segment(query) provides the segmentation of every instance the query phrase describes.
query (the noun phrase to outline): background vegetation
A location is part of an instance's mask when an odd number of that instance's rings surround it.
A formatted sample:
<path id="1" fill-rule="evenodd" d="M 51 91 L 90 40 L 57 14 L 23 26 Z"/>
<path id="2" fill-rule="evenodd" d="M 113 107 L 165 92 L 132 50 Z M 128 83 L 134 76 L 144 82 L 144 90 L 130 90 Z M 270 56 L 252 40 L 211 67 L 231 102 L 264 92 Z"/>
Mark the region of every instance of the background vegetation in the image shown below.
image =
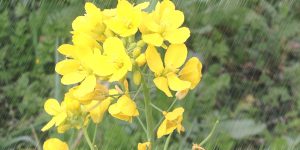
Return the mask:
<path id="1" fill-rule="evenodd" d="M 300 1 L 293 0 L 174 0 L 179 9 L 184 11 L 186 19 L 185 25 L 191 28 L 192 35 L 188 41 L 188 49 L 203 61 L 203 78 L 199 87 L 184 100 L 179 102 L 186 107 L 184 122 L 186 132 L 181 135 L 173 134 L 170 149 L 191 149 L 192 143 L 198 143 L 206 137 L 216 120 L 221 120 L 214 135 L 204 147 L 208 149 L 224 150 L 237 149 L 300 149 L 300 28 Z M 71 22 L 75 17 L 84 13 L 84 1 L 80 0 L 0 0 L 0 64 L 0 149 L 31 149 L 40 148 L 44 140 L 50 136 L 69 140 L 71 144 L 82 136 L 71 130 L 65 135 L 58 135 L 52 130 L 46 134 L 39 131 L 49 118 L 43 110 L 43 102 L 50 97 L 60 98 L 66 87 L 61 87 L 59 83 L 59 76 L 54 73 L 55 62 L 59 61 L 61 58 L 56 51 L 58 45 L 70 41 Z M 131 125 L 107 116 L 99 126 L 96 143 L 102 149 L 136 149 L 137 143 L 146 140 L 136 119 Z M 166 108 L 170 102 L 160 101 L 163 94 L 157 91 L 152 91 L 154 103 L 162 108 Z M 107 8 L 116 4 L 116 0 L 98 0 L 94 3 L 101 8 Z M 87 145 L 78 140 L 77 145 L 78 149 L 87 149 Z M 94 126 L 90 126 L 90 133 L 94 131 Z"/>

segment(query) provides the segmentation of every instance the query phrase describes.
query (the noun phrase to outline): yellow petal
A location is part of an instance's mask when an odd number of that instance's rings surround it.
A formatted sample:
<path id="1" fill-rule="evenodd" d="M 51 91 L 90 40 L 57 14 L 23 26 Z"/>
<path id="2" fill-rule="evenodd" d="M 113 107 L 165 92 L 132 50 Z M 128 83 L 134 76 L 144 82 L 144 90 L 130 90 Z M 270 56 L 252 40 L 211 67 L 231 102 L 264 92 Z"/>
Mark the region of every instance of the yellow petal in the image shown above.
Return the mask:
<path id="1" fill-rule="evenodd" d="M 172 97 L 172 95 L 170 91 L 168 86 L 168 82 L 166 78 L 164 77 L 158 77 L 153 80 L 153 81 L 157 88 L 164 92 L 168 97 Z"/>
<path id="2" fill-rule="evenodd" d="M 167 122 L 168 121 L 164 120 L 159 127 L 157 131 L 157 138 L 161 138 L 162 136 L 167 135 L 166 130 Z"/>
<path id="3" fill-rule="evenodd" d="M 201 80 L 202 76 L 202 64 L 199 60 L 199 59 L 195 57 L 191 57 L 193 58 L 189 59 L 183 68 L 179 73 L 180 79 L 183 80 L 191 82 L 191 86 L 190 89 L 194 89 Z"/>
<path id="4" fill-rule="evenodd" d="M 88 76 L 87 76 L 83 82 L 79 85 L 74 94 L 77 97 L 82 97 L 89 93 L 91 93 L 94 89 L 96 85 L 96 77 L 94 75 L 90 75 Z"/>
<path id="5" fill-rule="evenodd" d="M 143 16 L 142 25 L 140 27 L 141 32 L 144 34 L 148 33 L 149 31 L 157 33 L 160 33 L 163 29 L 155 20 L 154 16 L 150 14 L 145 14 L 144 12 Z"/>
<path id="6" fill-rule="evenodd" d="M 54 115 L 58 114 L 61 110 L 61 108 L 59 102 L 55 99 L 49 99 L 45 102 L 44 107 L 45 111 L 50 115 L 54 116 Z"/>
<path id="7" fill-rule="evenodd" d="M 65 85 L 74 84 L 80 82 L 86 77 L 86 73 L 81 71 L 74 71 L 76 72 L 72 72 L 64 75 L 61 80 L 61 83 Z"/>
<path id="8" fill-rule="evenodd" d="M 127 69 L 124 65 L 123 67 L 119 69 L 115 72 L 113 74 L 109 79 L 109 82 L 112 82 L 121 80 L 123 78 L 125 78 L 123 77 L 127 74 L 128 70 L 128 67 Z"/>
<path id="9" fill-rule="evenodd" d="M 62 45 L 58 48 L 58 50 L 59 52 L 64 55 L 68 57 L 74 57 L 74 52 L 77 48 L 75 46 L 68 44 L 64 44 Z"/>
<path id="10" fill-rule="evenodd" d="M 115 37 L 110 37 L 108 38 L 107 38 L 103 44 L 104 52 L 104 54 L 114 56 L 118 56 L 122 54 L 126 53 L 125 50 L 123 43 L 119 38 Z"/>
<path id="11" fill-rule="evenodd" d="M 150 142 L 146 142 L 142 143 L 138 143 L 138 150 L 150 150 L 151 148 Z"/>
<path id="12" fill-rule="evenodd" d="M 135 8 L 141 10 L 146 9 L 149 5 L 151 3 L 147 2 L 142 2 L 144 3 L 141 3 L 135 6 Z"/>
<path id="13" fill-rule="evenodd" d="M 179 44 L 183 43 L 189 38 L 190 34 L 190 30 L 186 27 L 183 27 L 181 28 L 169 31 L 164 34 L 164 38 L 170 42 L 170 43 L 175 44 Z"/>
<path id="14" fill-rule="evenodd" d="M 67 113 L 66 112 L 62 112 L 60 113 L 54 117 L 53 118 L 55 121 L 55 125 L 57 126 L 64 122 L 67 117 Z"/>
<path id="15" fill-rule="evenodd" d="M 55 125 L 55 120 L 53 117 L 41 130 L 42 132 L 43 130 L 43 132 L 48 130 Z"/>
<path id="16" fill-rule="evenodd" d="M 178 117 L 183 115 L 184 109 L 181 107 L 175 109 L 171 112 L 167 113 L 167 115 L 165 115 L 165 118 L 170 121 L 172 121 L 178 118 Z"/>
<path id="17" fill-rule="evenodd" d="M 110 106 L 108 110 L 109 113 L 113 116 L 121 112 L 120 108 L 117 103 L 115 103 L 111 105 Z"/>
<path id="18" fill-rule="evenodd" d="M 94 4 L 90 2 L 86 2 L 88 3 L 85 3 L 85 7 L 86 13 L 90 15 L 94 15 L 100 18 L 97 19 L 101 20 L 101 10 L 94 5 Z"/>
<path id="19" fill-rule="evenodd" d="M 169 73 L 167 76 L 168 84 L 171 90 L 178 91 L 184 90 L 190 88 L 191 84 L 190 82 L 179 79 L 176 74 L 172 73 Z"/>
<path id="20" fill-rule="evenodd" d="M 161 21 L 163 22 L 161 23 L 165 25 L 167 30 L 171 30 L 176 29 L 182 25 L 184 21 L 184 14 L 180 11 L 177 10 L 173 11 L 164 11 L 162 15 Z"/>
<path id="21" fill-rule="evenodd" d="M 101 55 L 93 54 L 87 61 L 89 68 L 91 68 L 95 74 L 97 74 L 99 76 L 108 76 L 112 74 L 113 73 L 113 69 L 111 61 L 109 58 L 109 57 Z"/>
<path id="22" fill-rule="evenodd" d="M 151 71 L 155 72 L 156 74 L 160 74 L 163 70 L 164 69 L 161 57 L 160 58 L 160 54 L 159 54 L 154 46 L 151 46 L 149 45 L 146 50 L 145 55 L 146 53 L 146 57 L 147 63 Z"/>
<path id="23" fill-rule="evenodd" d="M 122 112 L 124 115 L 131 116 L 136 116 L 139 114 L 135 112 L 137 112 L 137 110 L 136 105 L 134 101 L 132 99 L 125 95 L 124 95 L 118 99 L 118 102 L 121 108 L 122 108 Z"/>
<path id="24" fill-rule="evenodd" d="M 164 58 L 165 65 L 167 68 L 171 68 L 175 70 L 176 69 L 182 66 L 186 59 L 187 55 L 187 46 L 186 48 L 185 44 L 173 44 L 169 46 L 165 54 L 165 60 Z"/>
<path id="25" fill-rule="evenodd" d="M 90 112 L 91 117 L 94 123 L 100 123 L 102 121 L 104 114 L 107 110 L 111 102 L 111 99 L 107 99 L 103 100 L 98 106 L 97 105 L 98 101 L 93 101 L 88 105 L 91 107 L 97 106 L 96 108 L 92 109 Z"/>
<path id="26" fill-rule="evenodd" d="M 161 35 L 157 33 L 154 33 L 150 34 L 143 34 L 142 37 L 143 41 L 144 41 L 149 44 L 156 46 L 161 46 L 163 42 L 163 39 Z"/>
<path id="27" fill-rule="evenodd" d="M 55 71 L 60 74 L 63 75 L 73 72 L 78 70 L 80 66 L 80 62 L 73 59 L 65 59 L 67 60 L 63 60 L 57 63 L 55 67 Z"/>
<path id="28" fill-rule="evenodd" d="M 69 148 L 67 144 L 67 143 L 64 142 L 56 138 L 51 138 L 47 140 L 46 140 L 43 145 L 43 150 L 69 150 Z"/>

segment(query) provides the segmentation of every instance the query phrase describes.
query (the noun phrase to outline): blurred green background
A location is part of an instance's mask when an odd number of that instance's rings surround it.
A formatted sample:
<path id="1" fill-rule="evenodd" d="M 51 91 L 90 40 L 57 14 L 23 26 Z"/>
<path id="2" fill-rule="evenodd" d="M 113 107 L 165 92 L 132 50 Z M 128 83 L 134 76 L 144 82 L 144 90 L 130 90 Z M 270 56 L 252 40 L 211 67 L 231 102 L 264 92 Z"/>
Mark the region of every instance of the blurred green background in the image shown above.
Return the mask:
<path id="1" fill-rule="evenodd" d="M 207 136 L 216 120 L 221 120 L 214 134 L 210 140 L 204 147 L 209 150 L 256 149 L 284 150 L 289 149 L 300 149 L 300 26 L 300 0 L 173 0 L 177 7 L 185 13 L 185 25 L 191 29 L 191 36 L 187 42 L 191 55 L 195 55 L 203 61 L 203 78 L 197 89 L 189 94 L 186 99 L 178 103 L 186 108 L 183 124 L 187 132 L 173 135 L 170 145 L 170 149 L 191 149 L 193 143 L 199 143 Z M 80 134 L 73 129 L 62 135 L 56 134 L 53 128 L 50 132 L 41 133 L 40 128 L 51 118 L 43 111 L 43 102 L 50 97 L 60 98 L 67 87 L 59 85 L 59 76 L 54 73 L 55 63 L 63 58 L 56 51 L 57 46 L 63 43 L 70 43 L 71 33 L 71 24 L 75 17 L 84 14 L 84 0 L 0 0 L 0 143 L 0 149 L 40 149 L 43 141 L 49 137 L 57 137 L 70 142 L 70 145 L 75 146 L 73 140 L 80 139 L 76 149 L 89 149 Z M 145 136 L 136 119 L 131 125 L 107 116 L 99 126 L 96 143 L 100 149 L 136 149 L 138 142 L 145 141 Z M 164 99 L 162 92 L 152 91 L 154 103 L 164 109 L 172 102 Z M 116 6 L 116 0 L 95 0 L 94 3 L 101 8 L 110 8 Z M 90 133 L 94 131 L 94 126 L 90 126 Z M 163 143 L 165 139 L 160 139 L 158 143 Z M 160 114 L 155 114 L 158 121 Z"/>

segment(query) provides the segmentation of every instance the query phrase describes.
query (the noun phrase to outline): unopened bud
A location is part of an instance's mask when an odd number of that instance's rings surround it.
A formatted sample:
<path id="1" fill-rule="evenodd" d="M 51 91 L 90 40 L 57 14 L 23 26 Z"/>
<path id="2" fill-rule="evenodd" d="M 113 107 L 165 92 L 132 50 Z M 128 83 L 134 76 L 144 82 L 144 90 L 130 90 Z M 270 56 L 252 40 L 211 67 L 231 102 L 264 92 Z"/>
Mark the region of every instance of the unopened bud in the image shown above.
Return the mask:
<path id="1" fill-rule="evenodd" d="M 139 67 L 143 66 L 146 62 L 146 58 L 144 53 L 142 54 L 140 54 L 135 60 Z"/>
<path id="2" fill-rule="evenodd" d="M 139 71 L 135 71 L 133 74 L 133 81 L 135 85 L 139 85 L 141 82 L 141 73 Z"/>

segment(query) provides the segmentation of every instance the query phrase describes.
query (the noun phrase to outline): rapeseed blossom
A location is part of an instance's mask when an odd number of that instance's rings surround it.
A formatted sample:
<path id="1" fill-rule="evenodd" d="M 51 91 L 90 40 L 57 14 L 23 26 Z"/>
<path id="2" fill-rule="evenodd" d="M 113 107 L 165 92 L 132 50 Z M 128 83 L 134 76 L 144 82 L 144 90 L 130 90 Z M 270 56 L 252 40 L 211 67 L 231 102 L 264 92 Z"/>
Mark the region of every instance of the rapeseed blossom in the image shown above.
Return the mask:
<path id="1" fill-rule="evenodd" d="M 172 97 L 174 92 L 177 99 L 181 100 L 187 95 L 189 91 L 195 89 L 201 80 L 202 76 L 202 65 L 198 58 L 194 57 L 187 60 L 188 54 L 188 49 L 184 43 L 190 35 L 190 30 L 186 27 L 182 26 L 184 22 L 184 13 L 176 9 L 174 3 L 169 0 L 165 0 L 157 3 L 154 10 L 144 10 L 149 7 L 149 2 L 137 4 L 132 4 L 126 0 L 119 0 L 115 8 L 102 10 L 90 2 L 85 2 L 85 14 L 81 16 L 76 17 L 72 24 L 72 37 L 71 44 L 63 44 L 57 49 L 65 58 L 56 64 L 55 71 L 62 76 L 61 83 L 72 87 L 64 94 L 62 103 L 55 99 L 48 99 L 44 105 L 44 109 L 52 118 L 41 130 L 46 131 L 55 126 L 58 133 L 63 133 L 72 128 L 83 130 L 90 149 L 94 149 L 86 130 L 90 123 L 100 124 L 104 120 L 106 111 L 112 117 L 130 123 L 132 123 L 136 117 L 146 132 L 148 142 L 138 144 L 138 150 L 143 150 L 155 148 L 155 143 L 153 140 L 154 129 L 152 125 L 152 106 L 162 112 L 164 119 L 157 131 L 157 137 L 160 138 L 171 133 L 176 129 L 179 133 L 185 130 L 182 124 L 184 108 L 180 107 L 175 109 L 171 112 L 167 112 L 163 111 L 151 102 L 150 92 L 155 92 L 151 88 L 155 87 L 163 92 L 169 97 Z M 44 149 L 68 149 L 68 145 L 58 139 L 53 138 L 48 140 L 44 143 Z M 144 105 L 140 105 L 138 93 L 143 90 L 144 98 Z M 140 115 L 145 115 L 147 128 L 142 123 L 143 119 L 137 118 Z M 149 84 L 153 82 L 155 86 Z"/>
<path id="2" fill-rule="evenodd" d="M 175 10 L 175 5 L 169 0 L 164 0 L 160 3 L 159 1 L 157 4 L 154 11 L 148 14 L 144 12 L 144 19 L 142 25 L 140 26 L 140 30 L 142 33 L 142 39 L 147 43 L 156 46 L 162 46 L 162 45 L 165 40 L 171 43 L 172 44 L 181 44 L 185 42 L 188 38 L 190 35 L 190 30 L 186 27 L 179 27 L 183 24 L 184 20 L 184 13 L 178 10 Z"/>
<path id="3" fill-rule="evenodd" d="M 157 133 L 157 137 L 160 138 L 165 135 L 167 135 L 171 133 L 172 133 L 176 128 L 179 134 L 182 131 L 184 131 L 184 127 L 181 124 L 181 123 L 183 119 L 183 115 L 184 109 L 181 107 L 180 107 L 175 109 L 171 112 L 164 112 L 164 115 L 165 119 L 161 124 L 158 129 Z"/>

